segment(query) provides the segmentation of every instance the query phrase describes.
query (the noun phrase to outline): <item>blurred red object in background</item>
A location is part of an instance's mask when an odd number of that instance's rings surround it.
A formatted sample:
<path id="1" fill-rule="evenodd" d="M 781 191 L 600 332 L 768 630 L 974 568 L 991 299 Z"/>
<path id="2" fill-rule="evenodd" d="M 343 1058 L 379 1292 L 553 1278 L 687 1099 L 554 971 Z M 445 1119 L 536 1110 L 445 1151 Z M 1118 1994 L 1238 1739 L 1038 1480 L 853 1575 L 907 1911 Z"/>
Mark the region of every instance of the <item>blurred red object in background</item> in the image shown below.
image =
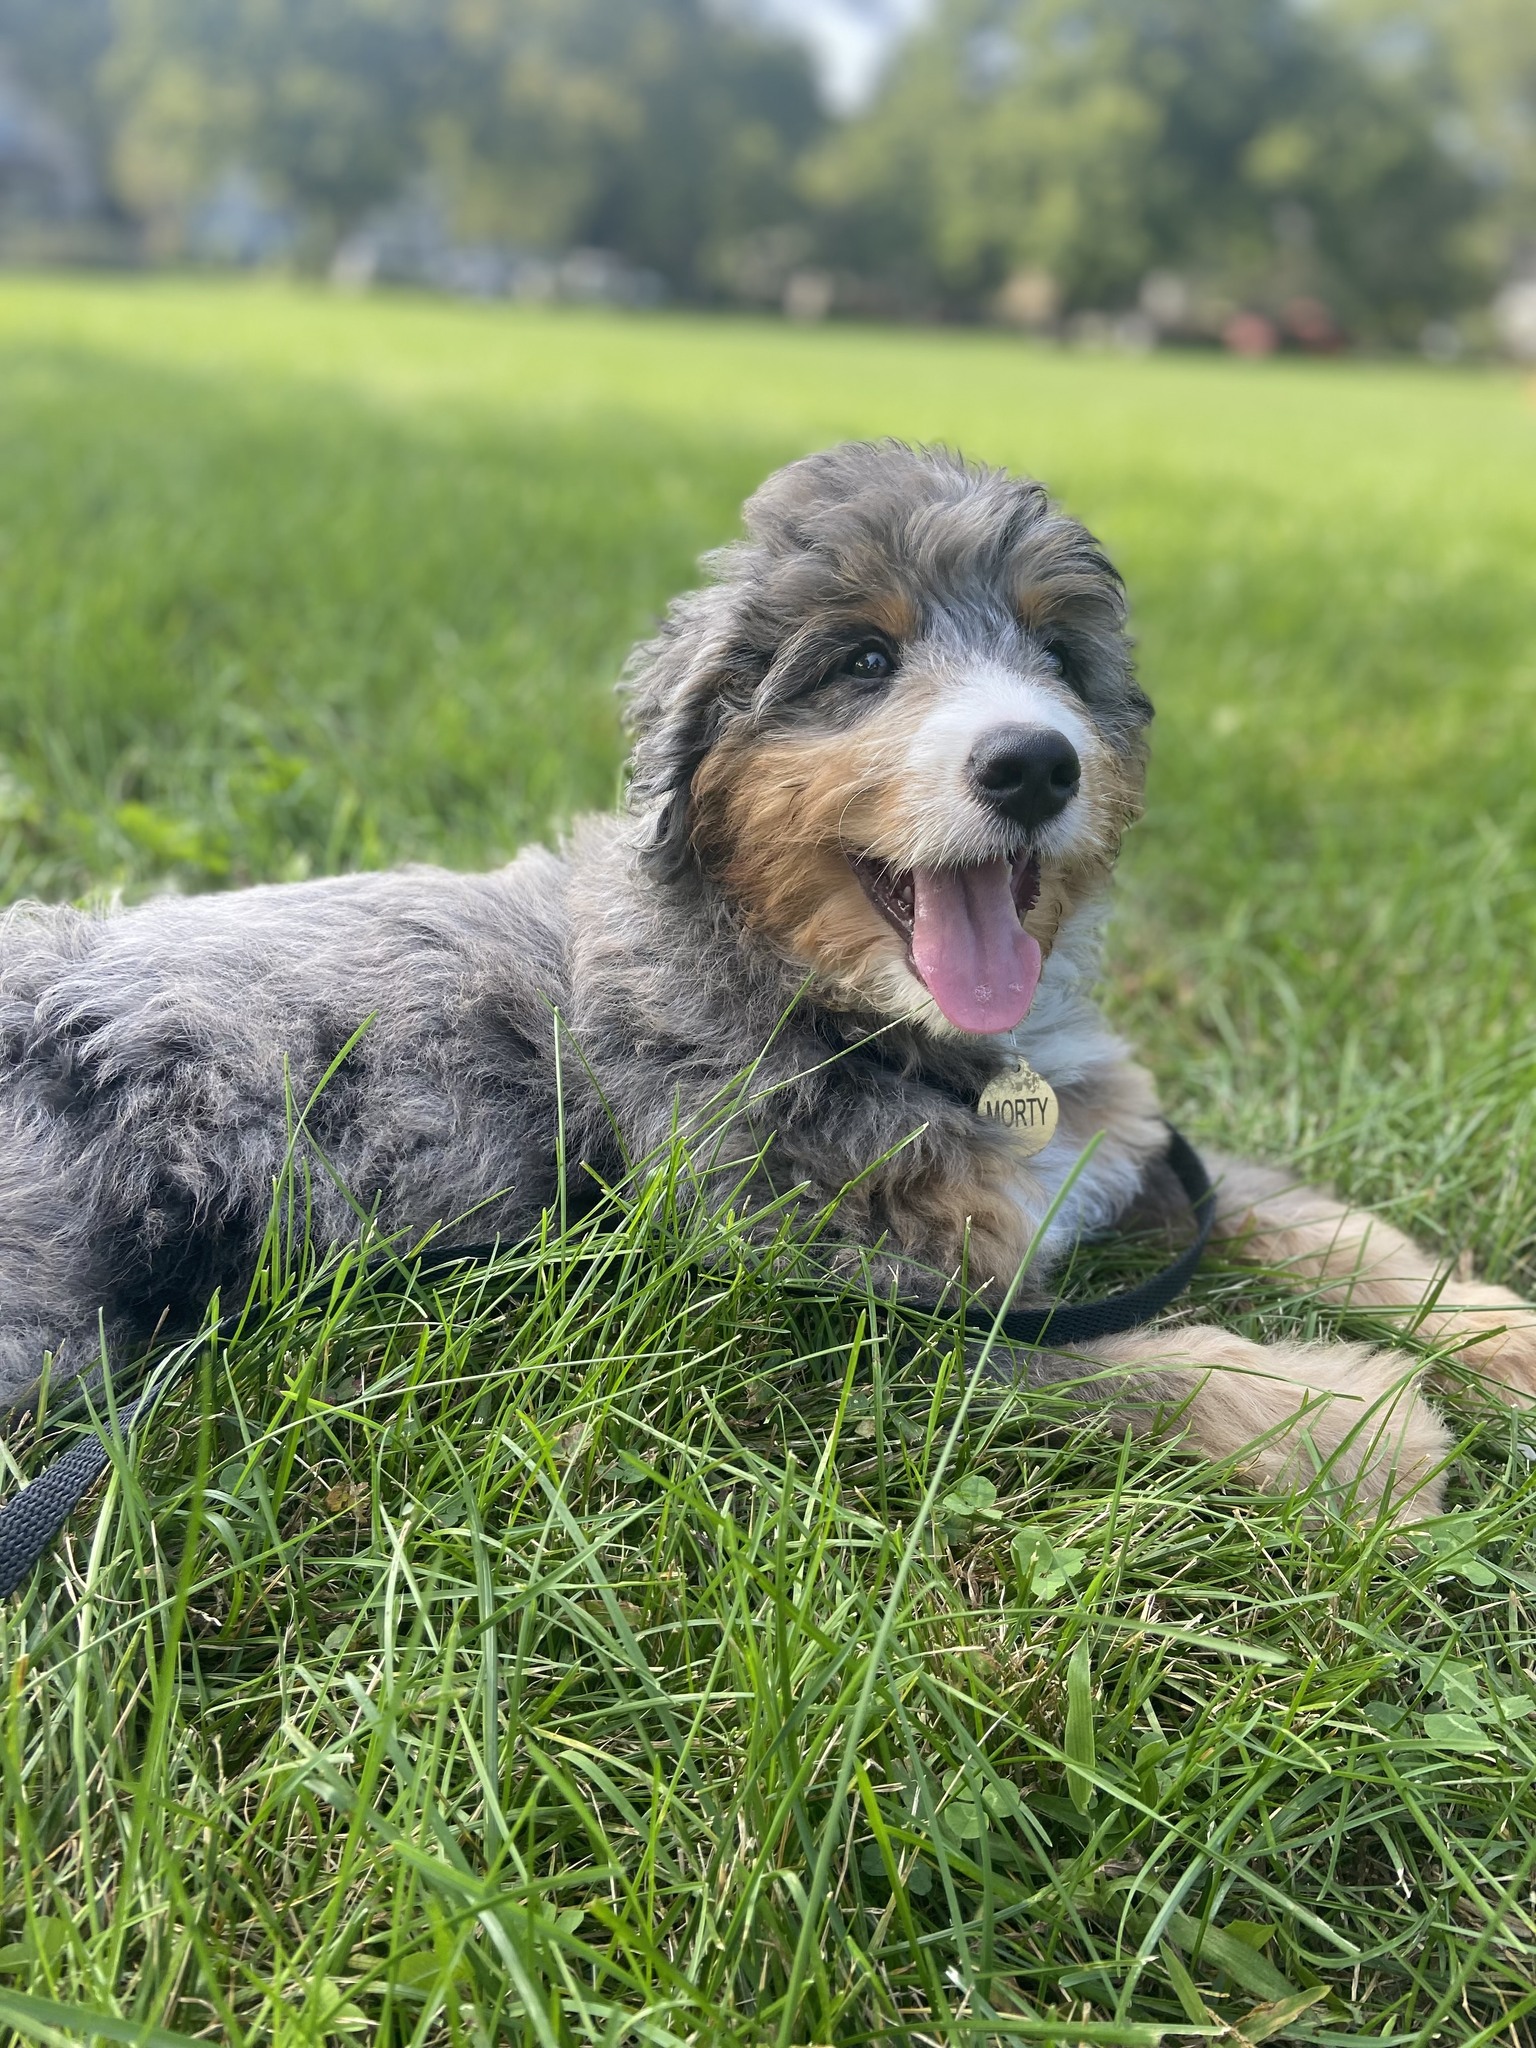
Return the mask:
<path id="1" fill-rule="evenodd" d="M 1289 300 L 1282 309 L 1281 324 L 1285 336 L 1307 351 L 1317 353 L 1335 353 L 1344 345 L 1344 335 L 1332 311 L 1325 302 L 1311 296 L 1298 296 Z"/>
<path id="2" fill-rule="evenodd" d="M 1281 341 L 1280 331 L 1275 322 L 1263 314 L 1251 311 L 1239 311 L 1226 320 L 1221 332 L 1224 345 L 1230 352 L 1247 357 L 1265 357 L 1275 352 Z"/>

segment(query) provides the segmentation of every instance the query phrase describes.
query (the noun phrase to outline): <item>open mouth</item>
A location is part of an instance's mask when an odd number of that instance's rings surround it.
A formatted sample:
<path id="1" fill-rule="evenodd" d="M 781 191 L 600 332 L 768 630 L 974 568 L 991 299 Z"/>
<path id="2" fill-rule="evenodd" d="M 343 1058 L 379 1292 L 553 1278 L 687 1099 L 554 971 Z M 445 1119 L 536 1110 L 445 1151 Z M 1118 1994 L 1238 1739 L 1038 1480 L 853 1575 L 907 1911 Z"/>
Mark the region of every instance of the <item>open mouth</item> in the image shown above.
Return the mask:
<path id="1" fill-rule="evenodd" d="M 957 867 L 898 869 L 869 857 L 849 854 L 850 863 L 870 900 L 907 943 L 910 965 L 950 1024 L 969 1033 L 990 1034 L 1012 1030 L 1029 1012 L 1043 964 L 1039 942 L 1023 928 L 1022 920 L 1039 896 L 1039 861 L 1030 853 Z"/>

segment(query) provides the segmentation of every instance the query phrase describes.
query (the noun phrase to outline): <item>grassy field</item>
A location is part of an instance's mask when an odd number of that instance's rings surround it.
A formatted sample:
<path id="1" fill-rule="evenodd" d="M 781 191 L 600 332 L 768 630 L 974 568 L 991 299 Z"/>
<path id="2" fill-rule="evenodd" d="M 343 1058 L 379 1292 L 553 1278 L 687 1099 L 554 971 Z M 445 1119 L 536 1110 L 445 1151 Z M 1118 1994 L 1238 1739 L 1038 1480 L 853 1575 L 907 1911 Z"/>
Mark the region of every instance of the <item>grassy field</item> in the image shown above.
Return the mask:
<path id="1" fill-rule="evenodd" d="M 0 1612 L 0 2022 L 24 2040 L 443 2043 L 1536 2042 L 1536 1425 L 1458 1398 L 1449 1516 L 1407 1543 L 1266 1498 L 1167 1449 L 1073 1435 L 1042 1407 L 967 1396 L 942 1326 L 916 1361 L 893 1355 L 887 1321 L 786 1300 L 755 1255 L 701 1278 L 662 1174 L 586 1243 L 550 1238 L 458 1293 L 375 1294 L 351 1267 L 318 1297 L 277 1253 L 239 1341 L 200 1349 L 191 1398 L 117 1472 L 28 1592 Z M 1104 536 L 1129 578 L 1144 681 L 1159 708 L 1151 815 L 1127 850 L 1109 996 L 1194 1133 L 1301 1163 L 1515 1285 L 1536 1285 L 1536 392 L 1511 377 L 1402 368 L 1056 356 L 1001 339 L 338 301 L 265 289 L 0 281 L 0 885 L 7 897 L 221 886 L 420 856 L 485 864 L 617 789 L 616 665 L 767 467 L 844 434 L 937 438 L 1038 473 Z M 1248 1332 L 1369 1327 L 1215 1266 L 1197 1286 L 1202 1307 Z M 12 1438 L 5 1491 L 41 1453 Z"/>

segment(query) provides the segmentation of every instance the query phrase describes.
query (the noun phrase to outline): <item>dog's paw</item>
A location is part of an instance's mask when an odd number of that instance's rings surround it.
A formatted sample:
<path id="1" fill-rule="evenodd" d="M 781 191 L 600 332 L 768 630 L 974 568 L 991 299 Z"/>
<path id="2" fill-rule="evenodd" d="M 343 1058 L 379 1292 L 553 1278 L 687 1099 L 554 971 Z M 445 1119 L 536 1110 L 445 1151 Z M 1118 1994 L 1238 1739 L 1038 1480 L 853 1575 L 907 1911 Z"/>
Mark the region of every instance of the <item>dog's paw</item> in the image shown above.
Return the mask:
<path id="1" fill-rule="evenodd" d="M 1197 1432 L 1205 1448 L 1233 1457 L 1238 1468 L 1267 1490 L 1296 1492 L 1312 1486 L 1346 1512 L 1373 1516 L 1386 1504 L 1394 1520 L 1411 1523 L 1440 1512 L 1444 1464 L 1451 1442 L 1444 1422 L 1421 1397 L 1401 1357 L 1357 1344 L 1317 1345 L 1279 1344 L 1254 1348 L 1258 1359 L 1242 1366 L 1240 1392 L 1232 1368 L 1213 1374 L 1196 1400 L 1205 1411 Z M 1231 1440 L 1238 1430 L 1248 1431 L 1249 1442 L 1241 1447 Z"/>
<path id="2" fill-rule="evenodd" d="M 1241 1461 L 1268 1489 L 1296 1490 L 1318 1478 L 1325 1492 L 1348 1511 L 1373 1515 L 1386 1503 L 1394 1520 L 1409 1523 L 1440 1513 L 1451 1435 L 1443 1421 L 1421 1396 L 1402 1356 L 1359 1344 L 1266 1346 L 1264 1354 L 1287 1379 L 1270 1397 L 1281 1415 L 1266 1437 Z"/>
<path id="3" fill-rule="evenodd" d="M 1315 1490 L 1347 1514 L 1374 1516 L 1385 1506 L 1395 1520 L 1409 1524 L 1440 1512 L 1443 1471 L 1451 1440 L 1445 1424 L 1418 1392 L 1416 1370 L 1403 1356 L 1360 1344 L 1258 1344 L 1217 1328 L 1195 1326 L 1094 1345 L 1094 1354 L 1127 1369 L 1125 1388 L 1144 1374 L 1145 1393 L 1170 1420 L 1170 1399 L 1186 1436 L 1212 1461 L 1229 1464 L 1269 1492 Z M 1125 1419 L 1136 1420 L 1123 1391 L 1117 1404 Z"/>
<path id="4" fill-rule="evenodd" d="M 1509 1290 L 1486 1283 L 1452 1281 L 1445 1291 L 1444 1303 L 1423 1320 L 1422 1333 L 1452 1353 L 1457 1364 L 1475 1374 L 1484 1390 L 1494 1399 L 1517 1403 L 1536 1402 L 1536 1308 Z"/>

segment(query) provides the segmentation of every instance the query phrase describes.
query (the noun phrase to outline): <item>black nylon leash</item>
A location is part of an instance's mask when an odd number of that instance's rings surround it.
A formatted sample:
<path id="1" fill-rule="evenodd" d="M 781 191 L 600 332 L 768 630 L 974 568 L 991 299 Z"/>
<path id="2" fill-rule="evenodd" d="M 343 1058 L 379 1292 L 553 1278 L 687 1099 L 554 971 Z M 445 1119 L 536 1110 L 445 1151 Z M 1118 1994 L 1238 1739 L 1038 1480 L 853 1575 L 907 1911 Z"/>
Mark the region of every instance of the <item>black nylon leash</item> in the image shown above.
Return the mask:
<path id="1" fill-rule="evenodd" d="M 1186 1291 L 1205 1249 L 1214 1219 L 1214 1191 L 1200 1157 L 1181 1133 L 1170 1127 L 1166 1161 L 1189 1201 L 1197 1224 L 1196 1235 L 1175 1260 L 1143 1282 L 1090 1302 L 1011 1310 L 1002 1316 L 968 1304 L 964 1312 L 966 1324 L 980 1335 L 1000 1334 L 1010 1345 L 1068 1347 L 1127 1332 L 1150 1321 Z M 53 1543 L 71 1512 L 110 1463 L 110 1451 L 102 1433 L 84 1434 L 0 1510 L 0 1598 L 17 1591 Z M 489 1264 L 509 1248 L 497 1243 L 428 1249 L 415 1258 L 387 1261 L 422 1275 Z M 167 1371 L 159 1381 L 116 1409 L 120 1434 L 150 1415 L 183 1374 Z M 231 1330 L 238 1318 L 226 1318 L 215 1334 Z"/>

